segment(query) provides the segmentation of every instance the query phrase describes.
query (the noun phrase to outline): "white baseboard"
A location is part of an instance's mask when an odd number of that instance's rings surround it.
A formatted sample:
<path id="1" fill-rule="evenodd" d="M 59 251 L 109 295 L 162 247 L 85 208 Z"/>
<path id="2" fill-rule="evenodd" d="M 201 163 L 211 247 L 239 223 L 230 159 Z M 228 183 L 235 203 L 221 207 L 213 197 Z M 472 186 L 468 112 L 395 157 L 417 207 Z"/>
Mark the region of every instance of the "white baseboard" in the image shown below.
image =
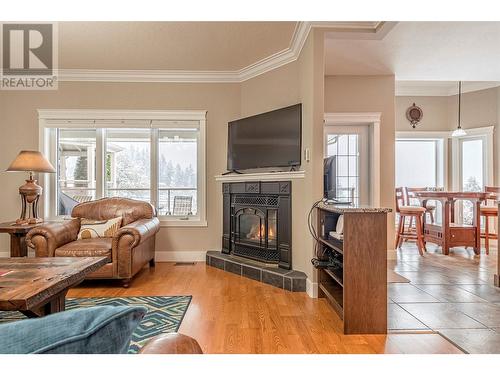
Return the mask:
<path id="1" fill-rule="evenodd" d="M 8 251 L 0 251 L 0 257 L 10 257 L 10 251 L 6 250 Z"/>
<path id="2" fill-rule="evenodd" d="M 206 251 L 155 251 L 155 261 L 158 262 L 205 262 L 206 258 Z"/>
<path id="3" fill-rule="evenodd" d="M 306 280 L 306 293 L 312 298 L 318 298 L 318 283 L 316 283 L 312 282 L 308 277 Z"/>
<path id="4" fill-rule="evenodd" d="M 387 260 L 397 260 L 397 250 L 395 249 L 388 249 L 387 252 Z"/>

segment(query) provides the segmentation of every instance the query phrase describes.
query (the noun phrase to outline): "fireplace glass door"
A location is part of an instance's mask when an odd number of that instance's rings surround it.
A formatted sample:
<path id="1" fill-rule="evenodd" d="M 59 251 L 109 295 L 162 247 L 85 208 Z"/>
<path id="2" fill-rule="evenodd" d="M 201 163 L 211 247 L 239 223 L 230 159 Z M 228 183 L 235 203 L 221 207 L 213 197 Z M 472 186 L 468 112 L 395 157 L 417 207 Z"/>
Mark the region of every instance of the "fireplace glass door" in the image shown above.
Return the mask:
<path id="1" fill-rule="evenodd" d="M 237 213 L 237 231 L 240 242 L 250 243 L 257 246 L 261 247 L 265 247 L 265 215 L 261 212 L 255 209 L 249 208 L 244 208 Z"/>
<path id="2" fill-rule="evenodd" d="M 267 247 L 270 249 L 277 249 L 277 210 L 275 209 L 271 209 L 267 211 L 268 216 L 267 225 L 268 242 Z"/>
<path id="3" fill-rule="evenodd" d="M 266 210 L 266 212 L 252 208 L 243 208 L 238 211 L 236 215 L 236 236 L 239 242 L 248 244 L 262 248 L 274 250 L 277 249 L 277 210 L 275 209 Z"/>

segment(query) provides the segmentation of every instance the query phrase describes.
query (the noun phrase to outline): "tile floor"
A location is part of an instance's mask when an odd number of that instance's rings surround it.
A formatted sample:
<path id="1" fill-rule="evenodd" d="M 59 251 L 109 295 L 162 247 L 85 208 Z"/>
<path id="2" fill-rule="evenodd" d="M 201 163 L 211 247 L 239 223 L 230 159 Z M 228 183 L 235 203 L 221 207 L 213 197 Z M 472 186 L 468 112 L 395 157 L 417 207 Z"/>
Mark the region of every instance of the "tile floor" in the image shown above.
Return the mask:
<path id="1" fill-rule="evenodd" d="M 389 267 L 401 275 L 409 279 L 410 283 L 388 283 L 389 309 L 389 331 L 436 331 L 468 353 L 500 353 L 500 289 L 493 286 L 493 276 L 496 271 L 497 253 L 496 249 L 490 249 L 490 255 L 475 256 L 472 249 L 454 248 L 449 256 L 441 255 L 441 249 L 431 244 L 427 245 L 428 252 L 422 258 L 418 253 L 417 249 L 413 243 L 406 243 L 398 253 L 398 260 L 389 261 Z"/>

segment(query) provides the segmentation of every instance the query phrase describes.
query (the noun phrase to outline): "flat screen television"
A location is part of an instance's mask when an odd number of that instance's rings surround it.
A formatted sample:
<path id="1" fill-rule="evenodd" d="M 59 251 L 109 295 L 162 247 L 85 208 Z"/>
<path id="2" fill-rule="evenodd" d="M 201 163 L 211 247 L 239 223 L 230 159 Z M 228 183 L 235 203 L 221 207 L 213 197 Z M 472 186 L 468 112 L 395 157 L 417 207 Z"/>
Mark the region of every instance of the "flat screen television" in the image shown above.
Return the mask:
<path id="1" fill-rule="evenodd" d="M 228 127 L 228 154 L 227 167 L 229 171 L 271 167 L 292 167 L 301 165 L 301 103 L 288 107 L 229 122 Z"/>

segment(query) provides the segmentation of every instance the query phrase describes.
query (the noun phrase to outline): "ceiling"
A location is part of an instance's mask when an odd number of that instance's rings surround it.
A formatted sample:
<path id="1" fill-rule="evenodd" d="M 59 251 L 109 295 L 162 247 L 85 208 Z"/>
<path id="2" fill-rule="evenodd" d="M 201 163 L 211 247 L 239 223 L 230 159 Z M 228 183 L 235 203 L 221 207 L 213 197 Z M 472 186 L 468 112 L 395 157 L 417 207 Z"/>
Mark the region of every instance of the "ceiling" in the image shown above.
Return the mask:
<path id="1" fill-rule="evenodd" d="M 184 70 L 207 71 L 233 71 L 241 69 L 269 56 L 289 48 L 297 22 L 60 22 L 58 27 L 59 39 L 59 69 L 137 70 Z"/>
<path id="2" fill-rule="evenodd" d="M 362 39 L 358 37 L 342 38 L 334 34 L 328 34 L 325 43 L 325 75 L 368 75 L 395 74 L 396 80 L 459 81 L 500 81 L 500 22 L 398 22 L 382 38 Z"/>

